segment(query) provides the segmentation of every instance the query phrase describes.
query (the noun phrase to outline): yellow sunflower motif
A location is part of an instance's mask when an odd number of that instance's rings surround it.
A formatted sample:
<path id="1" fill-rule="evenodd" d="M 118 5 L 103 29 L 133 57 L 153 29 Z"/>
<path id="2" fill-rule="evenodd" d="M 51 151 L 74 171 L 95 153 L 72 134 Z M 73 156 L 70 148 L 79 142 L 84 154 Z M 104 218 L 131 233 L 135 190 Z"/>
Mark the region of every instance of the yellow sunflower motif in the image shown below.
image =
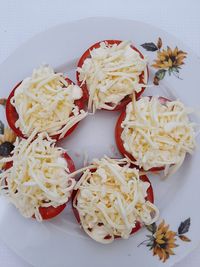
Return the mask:
<path id="1" fill-rule="evenodd" d="M 4 157 L 6 157 L 10 156 L 10 154 L 14 147 L 13 143 L 14 143 L 16 139 L 16 135 L 15 134 L 10 128 L 6 127 L 5 130 L 4 128 L 2 133 L 2 129 L 1 127 L 0 142 L 0 159 Z M 1 170 L 4 164 L 2 163 L 0 163 L 0 168 Z M 2 128 L 2 121 L 0 125 Z"/>
<path id="2" fill-rule="evenodd" d="M 175 255 L 173 248 L 177 247 L 178 245 L 174 242 L 176 242 L 176 232 L 169 230 L 169 225 L 165 224 L 164 220 L 163 220 L 158 227 L 154 235 L 153 254 L 154 255 L 158 255 L 159 259 L 163 261 L 164 262 L 168 259 L 170 255 Z"/>
<path id="3" fill-rule="evenodd" d="M 191 242 L 191 240 L 185 235 L 189 230 L 191 221 L 190 218 L 189 218 L 182 222 L 181 222 L 178 228 L 177 232 L 170 230 L 170 228 L 168 224 L 166 224 L 164 220 L 157 226 L 156 223 L 154 223 L 150 225 L 146 225 L 146 228 L 151 234 L 146 235 L 147 239 L 142 242 L 137 246 L 139 246 L 143 244 L 150 248 L 151 251 L 152 249 L 153 256 L 158 256 L 161 261 L 165 262 L 170 256 L 175 255 L 174 250 L 178 245 L 176 242 L 178 238 L 182 241 L 187 242 Z"/>
<path id="4" fill-rule="evenodd" d="M 13 143 L 14 143 L 16 139 L 16 135 L 9 127 L 5 127 L 3 122 L 1 120 L 0 122 L 0 159 L 4 157 L 6 157 L 10 156 L 11 152 L 12 151 L 14 147 Z M 6 100 L 7 99 L 0 99 L 0 105 L 1 105 L 5 106 Z M 2 163 L 0 163 L 0 170 L 1 170 L 4 164 Z"/>
<path id="5" fill-rule="evenodd" d="M 16 138 L 16 134 L 8 127 L 7 127 L 4 129 L 4 133 L 2 134 L 0 134 L 0 145 L 3 143 L 8 142 L 12 144 L 15 142 Z"/>
<path id="6" fill-rule="evenodd" d="M 178 49 L 178 47 L 177 47 L 173 50 L 169 47 L 167 47 L 166 51 L 164 48 L 162 51 L 158 51 L 157 54 L 157 59 L 153 61 L 156 63 L 152 64 L 152 67 L 159 69 L 163 69 L 167 70 L 170 68 L 175 68 L 179 67 L 184 64 L 184 60 L 186 57 L 187 53 L 183 51 Z"/>
<path id="7" fill-rule="evenodd" d="M 159 37 L 156 45 L 154 42 L 145 43 L 141 45 L 145 50 L 153 52 L 157 51 L 157 57 L 152 65 L 154 68 L 158 69 L 155 74 L 154 79 L 154 81 L 153 81 L 155 85 L 158 85 L 160 80 L 164 78 L 166 73 L 170 74 L 169 75 L 173 74 L 175 76 L 180 79 L 179 74 L 181 67 L 184 63 L 184 59 L 187 57 L 187 53 L 181 50 L 179 50 L 177 46 L 173 49 L 168 46 L 166 47 L 168 48 L 160 50 L 163 44 L 162 39 Z"/>

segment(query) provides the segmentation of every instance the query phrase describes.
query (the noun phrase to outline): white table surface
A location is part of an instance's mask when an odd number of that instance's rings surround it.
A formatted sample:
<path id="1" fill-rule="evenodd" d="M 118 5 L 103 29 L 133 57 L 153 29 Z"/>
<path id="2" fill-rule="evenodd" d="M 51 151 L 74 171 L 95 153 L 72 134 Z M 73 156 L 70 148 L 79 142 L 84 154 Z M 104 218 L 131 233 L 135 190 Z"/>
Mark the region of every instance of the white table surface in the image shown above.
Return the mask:
<path id="1" fill-rule="evenodd" d="M 19 46 L 28 39 L 37 33 L 57 24 L 86 17 L 103 16 L 126 18 L 142 21 L 153 24 L 175 35 L 189 46 L 200 56 L 200 0 L 168 0 L 164 1 L 158 0 L 102 0 L 98 1 L 92 0 L 20 0 L 0 0 L 0 63 Z M 0 240 L 0 267 L 30 267 L 30 265 L 24 262 Z M 197 267 L 200 263 L 200 246 L 176 266 L 177 267 Z M 38 266 L 41 267 L 49 267 L 47 266 Z"/>

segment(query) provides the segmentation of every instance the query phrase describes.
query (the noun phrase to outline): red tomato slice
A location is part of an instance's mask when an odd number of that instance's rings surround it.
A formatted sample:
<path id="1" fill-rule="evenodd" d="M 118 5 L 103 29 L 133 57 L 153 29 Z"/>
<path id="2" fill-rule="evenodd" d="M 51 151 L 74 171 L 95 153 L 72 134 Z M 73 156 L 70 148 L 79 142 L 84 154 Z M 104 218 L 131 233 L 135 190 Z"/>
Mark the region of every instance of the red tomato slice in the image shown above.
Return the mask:
<path id="1" fill-rule="evenodd" d="M 126 116 L 126 111 L 123 111 L 120 115 L 117 121 L 115 129 L 115 138 L 116 144 L 118 148 L 118 149 L 123 156 L 127 156 L 130 160 L 135 161 L 135 159 L 130 153 L 126 151 L 124 147 L 124 143 L 122 139 L 121 140 L 121 136 L 123 129 L 121 126 L 121 125 L 124 120 Z M 163 167 L 154 167 L 148 170 L 154 172 L 163 170 L 164 169 L 164 165 Z M 159 100 L 161 104 L 165 104 L 167 101 L 171 101 L 168 99 L 163 97 L 159 97 Z M 138 167 L 136 164 L 135 167 Z M 149 98 L 151 99 L 151 95 Z"/>
<path id="2" fill-rule="evenodd" d="M 94 44 L 84 52 L 84 53 L 79 60 L 77 66 L 81 68 L 83 64 L 86 59 L 91 57 L 90 55 L 90 51 L 95 48 L 99 48 L 101 42 L 106 42 L 111 45 L 115 44 L 119 44 L 123 41 L 117 40 L 103 40 L 105 41 L 101 41 Z M 89 95 L 88 89 L 85 81 L 84 85 L 79 79 L 79 74 L 80 73 L 76 72 L 76 76 L 78 85 L 81 87 L 84 93 L 84 99 L 88 101 Z M 113 111 L 121 110 L 122 109 L 131 101 L 131 97 L 130 96 L 126 96 L 115 108 Z M 132 49 L 138 52 L 141 58 L 143 59 L 144 57 L 142 53 L 135 47 L 132 45 L 131 44 Z M 139 93 L 135 93 L 136 97 L 137 100 L 145 90 L 145 87 L 143 87 L 141 91 Z M 143 83 L 144 81 L 144 72 L 139 76 L 140 78 L 140 83 Z M 149 71 L 147 66 L 147 73 L 149 77 Z"/>
<path id="3" fill-rule="evenodd" d="M 64 209 L 66 206 L 67 201 L 66 203 L 61 205 L 57 207 L 56 208 L 52 206 L 46 207 L 40 207 L 39 210 L 43 220 L 46 220 L 51 219 L 55 217 L 61 213 Z M 68 165 L 68 168 L 70 172 L 71 173 L 75 171 L 75 166 L 73 161 L 69 155 L 65 152 L 64 152 L 62 156 L 66 161 Z M 7 162 L 4 167 L 5 171 L 6 170 L 13 166 L 13 162 Z M 35 216 L 32 217 L 35 218 Z"/>
<path id="4" fill-rule="evenodd" d="M 140 178 L 143 182 L 148 182 L 150 185 L 147 191 L 147 197 L 145 199 L 150 202 L 153 203 L 154 203 L 154 198 L 153 189 L 150 181 L 146 175 L 141 175 Z M 79 190 L 74 190 L 72 194 L 72 209 L 75 217 L 78 223 L 81 225 L 81 222 L 78 210 L 73 206 L 74 199 L 76 199 L 76 201 L 77 204 L 77 200 L 76 198 L 78 193 L 79 193 Z M 135 233 L 142 228 L 142 224 L 141 223 L 137 221 L 135 227 L 132 229 L 131 234 L 131 235 Z M 122 238 L 119 236 L 115 236 L 115 239 L 120 238 Z M 110 237 L 111 236 L 106 236 L 105 239 L 109 239 Z M 96 169 L 92 170 L 95 171 L 95 170 Z"/>
<path id="5" fill-rule="evenodd" d="M 21 82 L 17 84 L 11 92 L 7 100 L 6 105 L 6 116 L 8 123 L 10 127 L 15 133 L 18 136 L 23 138 L 27 138 L 27 137 L 23 135 L 23 134 L 19 128 L 16 128 L 15 124 L 18 118 L 18 114 L 15 108 L 11 103 L 10 101 L 11 99 L 14 95 L 15 91 L 21 83 Z M 50 137 L 53 139 L 57 140 L 57 141 L 62 139 L 66 137 L 72 133 L 75 129 L 77 127 L 78 123 L 77 123 L 67 131 L 63 138 L 59 138 L 60 134 L 52 136 Z M 79 110 L 83 109 L 84 105 L 84 101 L 83 96 L 81 99 L 77 100 L 74 101 L 75 105 L 79 107 Z M 65 78 L 66 81 L 70 84 L 75 84 L 69 78 Z"/>

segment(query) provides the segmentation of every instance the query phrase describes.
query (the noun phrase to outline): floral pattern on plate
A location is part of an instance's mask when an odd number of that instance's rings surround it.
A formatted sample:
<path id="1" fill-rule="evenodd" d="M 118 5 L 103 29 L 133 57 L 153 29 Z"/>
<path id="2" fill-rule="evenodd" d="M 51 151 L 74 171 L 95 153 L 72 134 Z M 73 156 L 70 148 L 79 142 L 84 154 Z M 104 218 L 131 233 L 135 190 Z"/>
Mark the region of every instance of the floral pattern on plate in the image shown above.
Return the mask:
<path id="1" fill-rule="evenodd" d="M 151 233 L 147 235 L 146 234 L 147 239 L 140 243 L 138 246 L 142 245 L 146 245 L 152 252 L 154 257 L 156 254 L 162 262 L 165 262 L 170 256 L 175 255 L 174 249 L 178 246 L 180 246 L 176 243 L 177 241 L 177 237 L 181 240 L 185 242 L 190 242 L 191 240 L 185 235 L 189 230 L 191 221 L 190 218 L 189 218 L 182 222 L 181 222 L 178 228 L 177 232 L 171 230 L 169 225 L 165 223 L 164 219 L 158 226 L 156 223 L 146 226 L 146 229 Z"/>
<path id="2" fill-rule="evenodd" d="M 14 143 L 16 139 L 16 135 L 15 134 L 9 127 L 5 126 L 3 122 L 0 119 L 0 159 L 4 157 L 10 156 L 10 154 L 14 147 L 13 143 Z M 1 105 L 5 106 L 6 102 L 6 99 L 2 98 L 1 100 L 0 98 L 0 105 Z M 4 164 L 2 163 L 0 163 L 0 168 L 1 170 Z"/>
<path id="3" fill-rule="evenodd" d="M 154 62 L 151 66 L 157 70 L 155 73 L 153 81 L 155 85 L 159 85 L 159 81 L 163 79 L 167 73 L 170 75 L 174 74 L 173 75 L 178 78 L 181 79 L 179 75 L 181 68 L 181 67 L 184 63 L 184 59 L 187 57 L 187 53 L 181 50 L 179 50 L 177 46 L 173 49 L 168 46 L 167 47 L 166 49 L 161 49 L 163 45 L 162 39 L 159 37 L 157 42 L 156 44 L 152 42 L 145 43 L 141 45 L 146 51 L 150 51 L 152 52 L 157 51 L 157 56 L 155 60 L 154 58 Z"/>

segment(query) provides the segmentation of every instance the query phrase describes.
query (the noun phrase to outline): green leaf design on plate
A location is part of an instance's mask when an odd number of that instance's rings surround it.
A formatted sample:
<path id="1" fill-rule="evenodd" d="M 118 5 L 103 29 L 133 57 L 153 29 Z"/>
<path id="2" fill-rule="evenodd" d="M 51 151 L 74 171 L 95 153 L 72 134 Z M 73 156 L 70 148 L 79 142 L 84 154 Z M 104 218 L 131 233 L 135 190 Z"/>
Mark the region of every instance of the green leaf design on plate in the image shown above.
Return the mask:
<path id="1" fill-rule="evenodd" d="M 155 73 L 155 77 L 159 78 L 157 79 L 160 80 L 161 80 L 165 77 L 166 71 L 165 69 L 161 69 L 159 70 Z"/>
<path id="2" fill-rule="evenodd" d="M 191 219 L 189 218 L 184 221 L 180 223 L 182 224 L 179 225 L 178 231 L 178 235 L 182 235 L 188 232 L 190 227 L 191 221 Z"/>
<path id="3" fill-rule="evenodd" d="M 150 43 L 145 43 L 141 45 L 145 50 L 153 52 L 158 50 L 158 47 L 156 46 L 157 45 L 152 42 L 148 42 Z"/>
<path id="4" fill-rule="evenodd" d="M 146 230 L 150 231 L 153 235 L 155 233 L 157 228 L 156 223 L 152 223 L 154 224 L 144 226 L 148 229 Z"/>
<path id="5" fill-rule="evenodd" d="M 181 68 L 175 67 L 170 67 L 168 70 L 169 75 L 174 74 L 178 74 L 179 73 L 179 69 Z"/>

